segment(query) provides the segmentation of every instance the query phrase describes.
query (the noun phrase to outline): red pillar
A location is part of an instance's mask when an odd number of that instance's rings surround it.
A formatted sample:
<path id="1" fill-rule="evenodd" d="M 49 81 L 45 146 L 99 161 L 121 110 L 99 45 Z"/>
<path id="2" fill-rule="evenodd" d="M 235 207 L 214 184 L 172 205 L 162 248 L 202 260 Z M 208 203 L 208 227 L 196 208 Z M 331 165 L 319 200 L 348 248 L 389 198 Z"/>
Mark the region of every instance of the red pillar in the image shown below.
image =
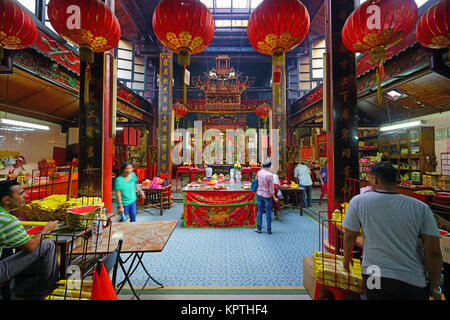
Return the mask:
<path id="1" fill-rule="evenodd" d="M 113 141 L 115 133 L 111 132 L 111 121 L 115 121 L 111 111 L 116 112 L 112 110 L 113 106 L 113 102 L 112 100 L 116 95 L 111 92 L 113 88 L 113 81 L 117 81 L 117 77 L 113 79 L 112 68 L 114 61 L 114 57 L 106 53 L 104 60 L 104 92 L 103 115 L 103 176 L 102 174 L 103 182 L 103 187 L 102 198 L 108 213 L 111 213 L 112 203 L 112 184 L 113 152 Z M 106 4 L 114 13 L 114 0 L 107 0 Z M 113 55 L 113 50 L 109 52 Z"/>

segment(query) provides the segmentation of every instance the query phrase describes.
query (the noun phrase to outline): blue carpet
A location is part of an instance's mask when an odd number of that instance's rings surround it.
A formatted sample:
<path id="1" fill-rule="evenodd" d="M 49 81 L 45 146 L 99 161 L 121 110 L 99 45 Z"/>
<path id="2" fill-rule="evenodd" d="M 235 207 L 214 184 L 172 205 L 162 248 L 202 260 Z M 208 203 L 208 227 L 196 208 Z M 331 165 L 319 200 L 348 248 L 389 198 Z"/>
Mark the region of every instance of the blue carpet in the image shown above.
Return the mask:
<path id="1" fill-rule="evenodd" d="M 262 234 L 255 233 L 252 228 L 232 228 L 228 229 L 208 228 L 183 228 L 181 214 L 183 207 L 181 203 L 175 203 L 171 210 L 164 210 L 163 216 L 159 216 L 159 210 L 152 209 L 140 210 L 137 217 L 137 221 L 147 221 L 178 220 L 179 222 L 163 251 L 159 253 L 145 253 L 143 260 L 146 267 L 155 279 L 167 286 L 303 286 L 303 257 L 312 256 L 314 251 L 319 249 L 319 225 L 307 214 L 300 216 L 298 210 L 290 209 L 282 210 L 280 220 L 272 220 L 272 235 L 267 234 L 264 220 Z M 138 268 L 131 278 L 133 286 L 143 286 L 146 279 L 146 275 L 143 270 Z M 124 278 L 120 270 L 118 276 L 118 283 Z M 151 281 L 147 285 L 153 286 L 156 284 Z"/>

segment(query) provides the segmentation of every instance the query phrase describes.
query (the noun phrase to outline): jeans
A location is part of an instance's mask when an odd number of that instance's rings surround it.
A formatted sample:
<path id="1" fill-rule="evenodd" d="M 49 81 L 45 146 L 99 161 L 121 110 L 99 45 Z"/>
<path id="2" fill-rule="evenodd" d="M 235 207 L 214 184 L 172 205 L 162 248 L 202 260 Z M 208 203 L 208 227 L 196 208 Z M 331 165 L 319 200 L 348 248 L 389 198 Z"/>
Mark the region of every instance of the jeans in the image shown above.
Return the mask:
<path id="1" fill-rule="evenodd" d="M 136 201 L 135 201 L 129 205 L 125 206 L 123 206 L 124 210 L 124 214 L 123 212 L 124 217 L 129 216 L 130 218 L 130 222 L 136 222 L 137 206 Z M 125 221 L 124 219 L 122 222 Z"/>
<path id="2" fill-rule="evenodd" d="M 272 198 L 266 198 L 259 195 L 257 195 L 257 210 L 258 208 L 257 217 L 257 230 L 261 232 L 262 226 L 262 220 L 263 210 L 265 210 L 266 217 L 267 221 L 267 232 L 271 231 L 271 216 L 272 202 Z"/>
<path id="3" fill-rule="evenodd" d="M 312 205 L 312 200 L 311 196 L 312 192 L 312 185 L 306 186 L 301 185 L 302 188 L 304 188 L 303 193 L 302 199 L 303 201 L 303 207 L 311 207 Z"/>
<path id="4" fill-rule="evenodd" d="M 54 242 L 49 239 L 45 239 L 31 252 L 21 251 L 10 256 L 0 261 L 0 284 L 10 280 L 14 278 L 15 282 L 13 290 L 14 294 L 29 299 L 39 299 L 49 294 L 49 290 L 53 289 L 55 284 L 58 279 L 58 272 L 56 251 Z"/>

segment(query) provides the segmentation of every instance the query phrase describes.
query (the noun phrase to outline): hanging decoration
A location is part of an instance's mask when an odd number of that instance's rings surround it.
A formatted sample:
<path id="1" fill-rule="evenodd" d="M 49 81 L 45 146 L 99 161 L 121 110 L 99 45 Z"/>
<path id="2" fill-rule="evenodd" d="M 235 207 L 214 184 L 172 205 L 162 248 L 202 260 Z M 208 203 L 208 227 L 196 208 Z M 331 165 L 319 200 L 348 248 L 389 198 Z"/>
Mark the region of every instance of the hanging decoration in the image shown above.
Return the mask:
<path id="1" fill-rule="evenodd" d="M 448 59 L 450 59 L 450 0 L 442 0 L 428 9 L 420 18 L 416 28 L 416 38 L 422 46 L 434 49 L 449 49 L 449 55 Z"/>
<path id="2" fill-rule="evenodd" d="M 94 61 L 94 52 L 102 52 L 110 50 L 117 46 L 121 36 L 121 30 L 118 20 L 112 11 L 101 0 L 50 0 L 48 3 L 48 14 L 49 20 L 53 28 L 60 36 L 80 49 L 80 60 L 87 63 L 85 71 L 84 102 L 89 104 L 89 92 L 90 66 Z"/>
<path id="3" fill-rule="evenodd" d="M 264 121 L 264 129 L 266 129 L 267 120 L 270 115 L 270 113 L 271 109 L 269 105 L 264 103 L 256 108 L 255 112 L 258 118 L 262 118 Z"/>
<path id="4" fill-rule="evenodd" d="M 178 131 L 179 124 L 179 120 L 187 115 L 187 107 L 184 105 L 178 102 L 173 105 L 173 109 L 176 120 L 177 128 Z"/>
<path id="5" fill-rule="evenodd" d="M 187 88 L 184 80 L 186 72 L 186 68 L 190 63 L 190 55 L 198 54 L 208 47 L 213 38 L 215 29 L 212 15 L 206 6 L 200 0 L 162 0 L 157 6 L 154 12 L 152 21 L 153 29 L 159 41 L 168 49 L 178 54 L 178 64 L 184 67 L 185 73 L 183 77 L 183 100 L 185 105 L 187 101 Z"/>
<path id="6" fill-rule="evenodd" d="M 282 1 L 276 0 L 265 0 L 254 10 L 249 19 L 247 30 L 248 38 L 253 48 L 260 53 L 272 56 L 272 62 L 273 78 L 273 82 L 276 87 L 276 104 L 280 104 L 280 91 L 281 73 L 278 68 L 284 64 L 285 58 L 285 53 L 297 47 L 305 38 L 309 30 L 310 22 L 309 14 L 306 7 L 298 0 L 286 0 Z"/>
<path id="7" fill-rule="evenodd" d="M 369 52 L 370 56 L 370 62 L 377 65 L 376 74 L 378 103 L 382 104 L 381 78 L 384 77 L 384 70 L 383 65 L 386 50 L 403 40 L 412 30 L 417 22 L 418 14 L 418 9 L 414 0 L 368 0 L 360 5 L 357 9 L 350 14 L 345 23 L 342 32 L 342 36 L 343 42 L 347 49 L 353 52 L 357 52 L 364 53 Z"/>
<path id="8" fill-rule="evenodd" d="M 32 45 L 35 41 L 37 37 L 37 29 L 33 20 L 18 3 L 12 0 L 0 0 L 0 60 L 4 58 L 4 49 L 13 50 L 19 50 L 24 49 Z"/>

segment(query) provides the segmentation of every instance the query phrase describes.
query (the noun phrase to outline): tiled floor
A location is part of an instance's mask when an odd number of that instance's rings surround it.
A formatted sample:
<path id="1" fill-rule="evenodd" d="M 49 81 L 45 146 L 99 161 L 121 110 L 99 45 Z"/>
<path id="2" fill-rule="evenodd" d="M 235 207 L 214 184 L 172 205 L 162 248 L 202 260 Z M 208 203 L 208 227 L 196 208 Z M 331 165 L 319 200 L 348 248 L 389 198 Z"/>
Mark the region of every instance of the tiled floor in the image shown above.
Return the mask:
<path id="1" fill-rule="evenodd" d="M 302 286 L 302 265 L 304 256 L 313 256 L 314 249 L 318 250 L 318 225 L 308 213 L 300 216 L 297 210 L 282 210 L 281 219 L 273 221 L 272 226 L 273 234 L 267 234 L 263 225 L 263 234 L 257 234 L 250 228 L 243 228 L 221 229 L 211 228 L 205 229 L 183 228 L 181 216 L 182 208 L 182 203 L 176 203 L 160 217 L 158 210 L 148 209 L 138 213 L 137 221 L 179 220 L 179 223 L 164 249 L 161 253 L 151 253 L 145 254 L 143 259 L 146 266 L 154 277 L 166 286 L 221 286 L 225 287 L 248 286 Z M 131 278 L 134 285 L 143 285 L 146 278 L 143 271 L 137 270 Z M 122 279 L 123 275 L 119 273 L 118 280 Z"/>

